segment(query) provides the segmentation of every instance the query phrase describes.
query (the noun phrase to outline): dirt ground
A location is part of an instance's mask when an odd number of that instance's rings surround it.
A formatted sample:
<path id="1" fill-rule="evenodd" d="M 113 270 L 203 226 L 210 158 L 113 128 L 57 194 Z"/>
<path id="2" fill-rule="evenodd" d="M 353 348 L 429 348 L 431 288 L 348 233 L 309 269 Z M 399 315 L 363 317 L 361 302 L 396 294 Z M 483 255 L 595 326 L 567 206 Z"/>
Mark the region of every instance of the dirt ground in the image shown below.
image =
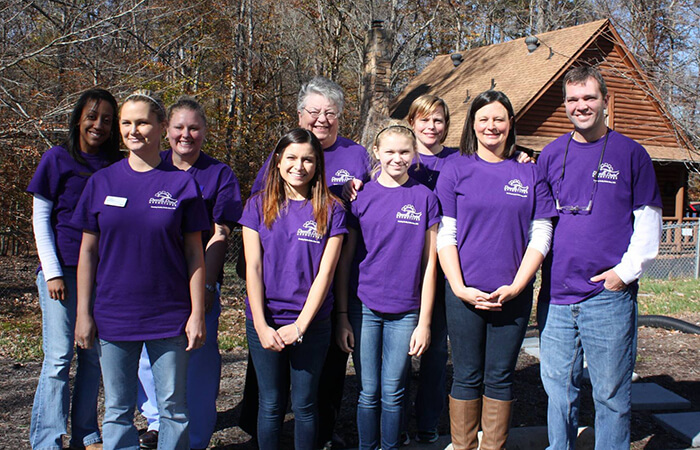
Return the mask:
<path id="1" fill-rule="evenodd" d="M 635 372 L 641 377 L 640 382 L 654 382 L 691 401 L 693 410 L 700 411 L 700 337 L 662 329 L 641 327 L 639 331 L 638 354 Z M 0 437 L 0 449 L 19 450 L 30 448 L 28 438 L 32 402 L 41 366 L 40 362 L 21 363 L 0 356 Z M 239 428 L 240 405 L 244 384 L 247 353 L 245 349 L 238 347 L 231 351 L 223 353 L 223 366 L 218 408 L 217 428 L 211 442 L 212 449 L 252 449 L 256 447 L 250 436 Z M 5 318 L 34 316 L 38 321 L 40 313 L 33 282 L 36 260 L 32 258 L 4 258 L 0 259 L 0 312 Z M 539 361 L 521 351 L 518 363 L 514 389 L 516 397 L 512 427 L 535 426 L 546 425 L 546 398 L 539 376 Z M 688 447 L 656 424 L 650 412 L 634 412 L 632 419 L 632 449 L 680 449 Z M 357 446 L 355 407 L 357 399 L 357 385 L 353 369 L 349 364 L 343 406 L 336 429 L 349 446 Z M 593 405 L 589 386 L 584 386 L 580 411 L 580 425 L 591 427 L 594 423 Z M 293 417 L 288 414 L 283 439 L 283 448 L 293 448 L 292 439 Z M 239 310 L 227 317 L 230 322 L 221 325 L 240 330 L 243 317 Z M 449 434 L 449 420 L 445 409 L 439 429 L 440 434 Z M 700 314 L 690 314 L 677 317 L 700 326 Z M 137 415 L 136 422 L 140 429 L 145 429 L 145 420 Z M 448 364 L 448 387 L 451 382 L 452 367 Z M 233 303 L 223 305 L 230 311 L 236 307 Z M 413 431 L 415 425 L 412 419 L 409 423 L 409 431 Z M 0 355 L 8 355 L 7 349 L 0 349 Z M 413 390 L 418 383 L 414 375 Z M 536 335 L 534 329 L 527 335 Z"/>
<path id="2" fill-rule="evenodd" d="M 700 337 L 660 329 L 640 328 L 636 371 L 641 377 L 643 382 L 654 382 L 690 400 L 695 411 L 700 409 Z M 0 435 L 4 437 L 0 443 L 0 449 L 29 449 L 28 439 L 31 407 L 40 367 L 40 362 L 23 363 L 2 359 L 0 363 Z M 242 348 L 223 354 L 223 370 L 218 407 L 219 412 L 216 432 L 210 445 L 215 449 L 251 449 L 256 448 L 250 437 L 238 427 L 246 364 L 246 351 Z M 518 363 L 515 385 L 516 399 L 512 427 L 546 425 L 546 398 L 539 377 L 539 361 L 522 352 Z M 686 448 L 684 444 L 658 426 L 648 412 L 634 412 L 632 420 L 632 449 L 669 449 Z M 357 438 L 353 407 L 357 400 L 355 375 L 350 364 L 348 372 L 343 409 L 336 428 L 349 446 L 356 446 Z M 584 392 L 581 408 L 581 425 L 593 425 L 594 414 L 589 386 Z M 283 448 L 292 448 L 292 418 L 290 414 L 286 422 Z M 445 411 L 439 430 L 442 435 L 448 433 L 448 419 Z M 695 324 L 700 324 L 700 313 L 680 318 Z M 144 420 L 139 416 L 136 423 L 142 430 L 145 425 Z M 448 366 L 448 377 L 451 382 L 451 366 Z"/>

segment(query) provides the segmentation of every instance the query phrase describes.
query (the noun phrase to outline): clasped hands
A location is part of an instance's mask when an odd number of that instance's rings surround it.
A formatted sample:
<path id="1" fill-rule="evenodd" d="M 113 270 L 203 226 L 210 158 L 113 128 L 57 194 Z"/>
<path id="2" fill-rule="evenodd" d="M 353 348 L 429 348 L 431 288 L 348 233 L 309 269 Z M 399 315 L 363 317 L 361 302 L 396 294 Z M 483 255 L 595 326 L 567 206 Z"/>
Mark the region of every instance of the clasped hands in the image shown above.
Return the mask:
<path id="1" fill-rule="evenodd" d="M 504 303 L 518 296 L 521 291 L 511 285 L 505 285 L 500 287 L 491 293 L 487 293 L 472 287 L 464 287 L 457 296 L 463 301 L 472 305 L 477 309 L 489 311 L 501 311 Z"/>

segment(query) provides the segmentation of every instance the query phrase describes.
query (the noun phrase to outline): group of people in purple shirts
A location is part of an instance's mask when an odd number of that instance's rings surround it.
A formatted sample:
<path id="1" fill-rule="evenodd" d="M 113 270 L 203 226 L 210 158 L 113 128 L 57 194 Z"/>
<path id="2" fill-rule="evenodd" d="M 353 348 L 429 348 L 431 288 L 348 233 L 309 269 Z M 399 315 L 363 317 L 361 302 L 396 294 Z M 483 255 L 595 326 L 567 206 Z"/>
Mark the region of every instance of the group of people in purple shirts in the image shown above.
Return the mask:
<path id="1" fill-rule="evenodd" d="M 661 226 L 661 202 L 651 160 L 642 146 L 606 127 L 607 89 L 598 69 L 578 66 L 564 76 L 564 105 L 575 130 L 546 146 L 535 165 L 516 149 L 515 114 L 507 96 L 491 89 L 476 96 L 470 105 L 458 150 L 443 146 L 451 122 L 448 107 L 441 98 L 426 94 L 412 102 L 406 121 L 388 120 L 378 128 L 371 150 L 337 134 L 345 98 L 338 84 L 318 76 L 301 87 L 297 108 L 300 126 L 282 136 L 262 167 L 244 208 L 237 181 L 229 167 L 201 152 L 207 126 L 203 108 L 192 98 L 182 98 L 167 110 L 153 92 L 138 91 L 124 99 L 120 110 L 108 91 L 88 90 L 74 107 L 67 142 L 46 152 L 28 189 L 34 196 L 34 226 L 41 266 L 37 279 L 42 309 L 45 357 L 32 411 L 31 442 L 34 449 L 59 449 L 71 410 L 71 448 L 160 449 L 206 448 L 214 431 L 221 362 L 216 341 L 220 310 L 219 294 L 226 241 L 235 223 L 242 225 L 246 286 L 246 330 L 250 357 L 240 424 L 263 449 L 278 449 L 291 386 L 295 449 L 342 448 L 344 442 L 333 430 L 340 408 L 348 355 L 352 355 L 360 390 L 357 408 L 359 449 L 396 449 L 408 441 L 407 418 L 415 410 L 417 443 L 435 443 L 445 401 L 449 335 L 454 373 L 448 402 L 453 449 L 505 449 L 514 400 L 513 375 L 533 304 L 533 278 L 543 266 L 537 313 L 541 345 L 541 377 L 548 396 L 549 449 L 573 449 L 576 441 L 579 397 L 585 352 L 596 406 L 596 448 L 629 449 L 632 372 L 636 349 L 636 281 L 657 252 Z M 409 398 L 407 385 L 413 356 L 421 357 L 415 403 Z M 104 381 L 105 413 L 100 435 L 96 411 L 100 372 Z M 78 364 L 70 407 L 68 374 L 76 341 Z M 137 405 L 150 424 L 140 438 L 132 420 Z M 121 135 L 129 157 L 121 159 L 117 136 Z M 166 130 L 171 150 L 161 152 L 161 137 Z"/>

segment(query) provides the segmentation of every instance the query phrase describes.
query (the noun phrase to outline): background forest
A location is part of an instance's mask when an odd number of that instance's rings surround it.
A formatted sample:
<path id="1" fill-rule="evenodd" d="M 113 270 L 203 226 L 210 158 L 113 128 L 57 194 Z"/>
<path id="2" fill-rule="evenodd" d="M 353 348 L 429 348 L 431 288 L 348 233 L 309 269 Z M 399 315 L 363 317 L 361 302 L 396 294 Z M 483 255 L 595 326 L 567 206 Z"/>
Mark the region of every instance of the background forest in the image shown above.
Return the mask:
<path id="1" fill-rule="evenodd" d="M 32 246 L 30 196 L 23 193 L 43 151 L 64 139 L 69 111 L 81 91 L 93 86 L 107 88 L 120 100 L 137 88 L 148 88 L 162 93 L 167 105 L 185 92 L 203 101 L 209 116 L 210 128 L 205 150 L 229 164 L 240 179 L 245 195 L 259 166 L 284 130 L 296 125 L 296 95 L 301 84 L 318 73 L 332 79 L 344 87 L 347 99 L 340 132 L 355 139 L 363 132 L 361 116 L 365 38 L 373 20 L 383 20 L 389 35 L 391 58 L 391 89 L 395 95 L 436 55 L 472 48 L 609 17 L 629 48 L 656 85 L 672 113 L 698 147 L 700 95 L 700 2 L 696 0 L 335 0 L 210 0 L 186 2 L 167 0 L 0 0 L 0 212 L 0 254 L 24 253 Z"/>

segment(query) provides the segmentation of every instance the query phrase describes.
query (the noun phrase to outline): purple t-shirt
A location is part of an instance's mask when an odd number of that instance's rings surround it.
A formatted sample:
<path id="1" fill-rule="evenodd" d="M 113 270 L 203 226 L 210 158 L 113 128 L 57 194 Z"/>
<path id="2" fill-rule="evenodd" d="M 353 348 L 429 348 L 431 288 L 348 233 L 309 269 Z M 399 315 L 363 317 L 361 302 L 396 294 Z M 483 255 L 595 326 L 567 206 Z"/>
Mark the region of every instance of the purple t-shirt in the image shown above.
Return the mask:
<path id="1" fill-rule="evenodd" d="M 436 191 L 441 203 L 444 216 L 457 219 L 457 247 L 463 276 L 466 285 L 488 292 L 513 282 L 527 247 L 531 220 L 556 216 L 556 210 L 547 183 L 535 164 L 520 164 L 513 158 L 495 163 L 486 162 L 476 155 L 465 155 L 453 159 L 444 169 L 438 181 Z"/>
<path id="2" fill-rule="evenodd" d="M 200 155 L 194 164 L 187 170 L 195 179 L 202 193 L 210 223 L 224 224 L 231 228 L 237 223 L 242 213 L 243 205 L 241 198 L 239 183 L 230 167 L 201 151 Z M 172 149 L 161 152 L 161 158 L 172 164 Z M 205 247 L 211 237 L 213 229 L 202 233 L 202 240 Z"/>
<path id="3" fill-rule="evenodd" d="M 444 166 L 449 161 L 455 157 L 459 156 L 458 149 L 447 147 L 443 147 L 442 151 L 436 155 L 425 155 L 421 154 L 415 158 L 408 171 L 409 175 L 420 183 L 434 191 L 437 183 L 438 177 Z"/>
<path id="4" fill-rule="evenodd" d="M 99 258 L 96 277 L 96 296 L 93 313 L 100 338 L 112 341 L 129 341 L 168 338 L 182 334 L 191 311 L 188 270 L 184 253 L 184 233 L 209 230 L 205 206 L 194 178 L 164 161 L 156 168 L 147 172 L 134 172 L 126 159 L 95 174 L 88 182 L 73 217 L 73 223 L 82 229 L 100 233 L 98 250 Z"/>
<path id="5" fill-rule="evenodd" d="M 590 215 L 561 213 L 555 222 L 551 251 L 543 267 L 543 283 L 539 297 L 539 301 L 550 301 L 555 304 L 574 304 L 604 291 L 604 281 L 593 283 L 590 278 L 616 266 L 628 248 L 633 229 L 633 211 L 644 206 L 663 207 L 652 162 L 644 148 L 634 141 L 614 131 L 610 131 L 596 187 Z M 564 180 L 560 182 L 565 149 L 570 133 L 558 138 L 543 149 L 538 161 L 555 197 L 557 189 L 560 206 L 587 206 L 594 188 L 593 173 L 597 169 L 605 137 L 593 143 L 581 143 L 571 140 L 566 161 Z"/>
<path id="6" fill-rule="evenodd" d="M 265 313 L 267 321 L 272 325 L 281 326 L 294 322 L 299 315 L 307 299 L 310 288 L 318 272 L 323 254 L 329 237 L 347 233 L 345 225 L 345 211 L 339 203 L 334 202 L 329 215 L 326 235 L 319 235 L 316 230 L 312 204 L 307 201 L 289 201 L 287 208 L 283 210 L 269 229 L 265 226 L 262 211 L 262 195 L 254 195 L 247 202 L 240 220 L 241 225 L 259 233 L 263 254 L 263 280 L 265 291 Z M 333 305 L 332 286 L 314 320 L 320 320 L 328 318 Z M 248 298 L 246 298 L 246 317 L 252 319 Z"/>
<path id="7" fill-rule="evenodd" d="M 359 276 L 357 282 L 357 296 L 369 309 L 382 313 L 405 313 L 419 308 L 421 299 L 421 264 L 425 241 L 426 230 L 440 221 L 438 201 L 434 193 L 410 177 L 401 187 L 386 187 L 375 181 L 368 182 L 350 205 L 349 225 L 360 229 L 362 243 L 358 245 Z"/>
<path id="8" fill-rule="evenodd" d="M 335 143 L 323 150 L 326 176 L 326 181 L 332 193 L 339 197 L 342 195 L 342 186 L 349 180 L 356 178 L 366 182 L 369 178 L 369 174 L 371 170 L 369 155 L 366 149 L 362 146 L 347 138 L 338 136 Z M 251 189 L 251 195 L 262 190 L 264 182 L 264 176 L 272 154 L 270 154 L 258 173 Z"/>
<path id="9" fill-rule="evenodd" d="M 30 193 L 39 195 L 53 202 L 51 221 L 59 261 L 62 266 L 77 266 L 82 234 L 82 229 L 72 224 L 71 220 L 75 207 L 88 180 L 93 173 L 109 165 L 109 161 L 102 152 L 95 155 L 81 153 L 87 165 L 80 164 L 70 156 L 67 150 L 59 146 L 55 146 L 45 152 L 27 189 Z"/>

